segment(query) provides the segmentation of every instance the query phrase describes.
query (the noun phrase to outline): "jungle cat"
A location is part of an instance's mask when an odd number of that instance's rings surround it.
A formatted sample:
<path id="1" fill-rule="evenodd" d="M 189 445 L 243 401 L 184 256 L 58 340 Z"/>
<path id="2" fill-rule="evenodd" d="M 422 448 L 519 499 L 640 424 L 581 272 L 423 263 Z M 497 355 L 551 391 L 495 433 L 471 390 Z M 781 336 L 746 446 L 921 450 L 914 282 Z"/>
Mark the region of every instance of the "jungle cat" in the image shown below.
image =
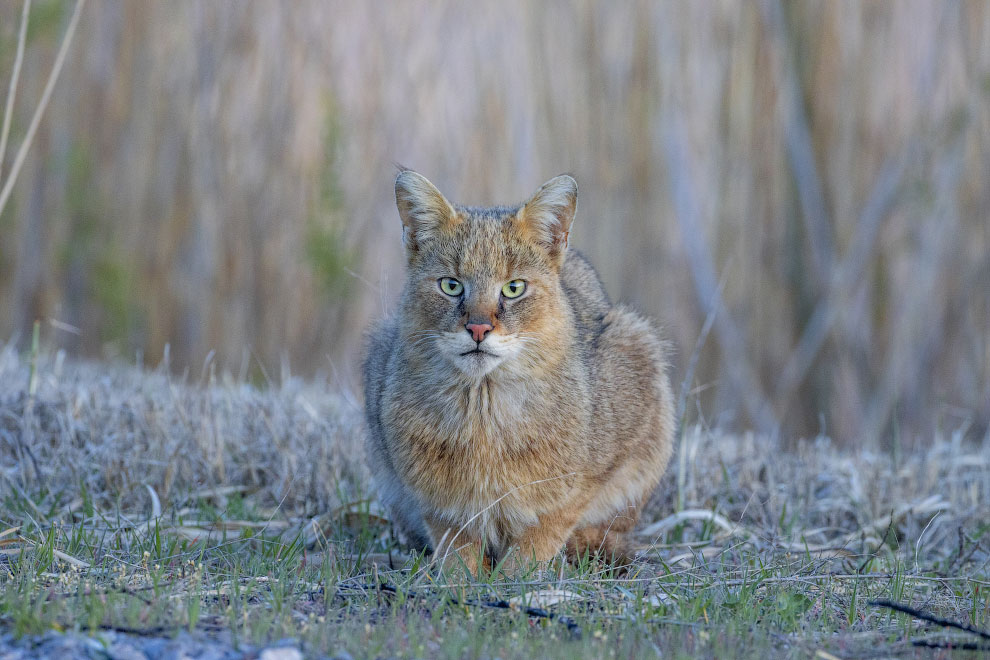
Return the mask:
<path id="1" fill-rule="evenodd" d="M 402 170 L 394 183 L 407 264 L 407 277 L 396 313 L 371 329 L 364 367 L 368 462 L 383 502 L 411 545 L 432 549 L 437 557 L 460 557 L 471 572 L 505 558 L 503 566 L 515 571 L 526 560 L 548 561 L 564 548 L 571 559 L 587 552 L 612 559 L 629 559 L 631 546 L 626 538 L 670 459 L 675 425 L 664 345 L 653 324 L 628 309 L 612 305 L 592 265 L 567 244 L 577 205 L 577 183 L 565 174 L 546 182 L 527 203 L 517 206 L 473 207 L 451 204 L 429 180 L 412 170 Z"/>

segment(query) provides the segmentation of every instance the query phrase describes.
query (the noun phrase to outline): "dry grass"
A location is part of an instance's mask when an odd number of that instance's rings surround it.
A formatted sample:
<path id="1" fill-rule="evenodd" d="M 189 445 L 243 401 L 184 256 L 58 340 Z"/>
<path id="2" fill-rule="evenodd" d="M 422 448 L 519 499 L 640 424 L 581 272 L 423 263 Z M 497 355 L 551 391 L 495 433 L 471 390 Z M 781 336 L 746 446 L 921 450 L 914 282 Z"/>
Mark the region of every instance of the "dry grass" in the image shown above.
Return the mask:
<path id="1" fill-rule="evenodd" d="M 65 364 L 58 355 L 38 368 L 35 397 L 29 395 L 30 368 L 8 348 L 0 354 L 0 380 L 3 388 L 0 424 L 7 481 L 36 490 L 63 487 L 48 495 L 72 510 L 84 491 L 98 508 L 121 506 L 131 511 L 150 510 L 149 486 L 163 504 L 176 505 L 192 493 L 236 485 L 266 506 L 280 506 L 283 512 L 299 516 L 327 511 L 363 496 L 355 489 L 368 481 L 363 463 L 360 412 L 353 401 L 292 378 L 261 391 L 249 385 L 219 382 L 211 368 L 199 379 L 173 379 L 165 369 L 153 372 L 83 363 Z"/>
<path id="2" fill-rule="evenodd" d="M 313 654 L 345 649 L 357 656 L 559 657 L 616 655 L 805 655 L 816 650 L 849 657 L 911 650 L 910 641 L 973 643 L 969 637 L 921 629 L 922 623 L 866 604 L 875 597 L 902 602 L 943 617 L 987 628 L 990 613 L 990 452 L 952 433 L 893 453 L 837 448 L 825 437 L 800 443 L 789 453 L 771 439 L 691 427 L 684 438 L 683 510 L 674 512 L 678 479 L 669 473 L 643 517 L 644 559 L 620 576 L 589 563 L 502 581 L 438 574 L 396 546 L 369 490 L 362 462 L 360 412 L 353 401 L 328 387 L 289 378 L 260 390 L 213 373 L 179 380 L 160 372 L 63 360 L 59 353 L 21 357 L 8 346 L 0 354 L 0 622 L 26 633 L 51 627 L 129 630 L 138 634 L 166 634 L 182 627 L 235 641 L 297 636 Z"/>

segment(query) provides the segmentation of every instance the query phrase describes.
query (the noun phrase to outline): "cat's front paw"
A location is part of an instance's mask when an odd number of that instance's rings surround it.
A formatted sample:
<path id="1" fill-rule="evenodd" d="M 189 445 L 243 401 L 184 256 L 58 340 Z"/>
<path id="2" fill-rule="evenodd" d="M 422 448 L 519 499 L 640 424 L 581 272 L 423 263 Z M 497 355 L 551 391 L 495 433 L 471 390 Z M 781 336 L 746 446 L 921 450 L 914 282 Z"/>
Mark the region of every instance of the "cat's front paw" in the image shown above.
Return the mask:
<path id="1" fill-rule="evenodd" d="M 449 578 L 454 577 L 461 578 L 466 577 L 470 580 L 485 578 L 491 570 L 491 563 L 488 557 L 483 555 L 480 544 L 470 543 L 456 549 L 444 548 L 434 553 L 432 562 L 438 571 Z"/>
<path id="2" fill-rule="evenodd" d="M 504 577 L 510 579 L 532 578 L 537 580 L 552 579 L 559 568 L 559 557 L 555 556 L 548 559 L 537 559 L 530 555 L 526 555 L 517 548 L 513 548 L 502 560 L 497 563 L 494 569 Z"/>

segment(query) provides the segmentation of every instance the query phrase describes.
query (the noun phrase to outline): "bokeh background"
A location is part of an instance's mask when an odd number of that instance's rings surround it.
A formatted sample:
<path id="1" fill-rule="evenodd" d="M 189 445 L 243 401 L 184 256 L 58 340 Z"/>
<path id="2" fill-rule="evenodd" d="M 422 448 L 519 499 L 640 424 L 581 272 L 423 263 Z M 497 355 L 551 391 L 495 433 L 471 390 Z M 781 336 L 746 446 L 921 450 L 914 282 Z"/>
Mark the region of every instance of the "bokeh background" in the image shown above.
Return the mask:
<path id="1" fill-rule="evenodd" d="M 397 163 L 422 171 L 453 200 L 473 204 L 522 201 L 549 177 L 567 170 L 579 180 L 580 203 L 571 241 L 595 261 L 613 298 L 632 303 L 662 323 L 675 351 L 673 373 L 689 422 L 773 431 L 795 438 L 823 433 L 852 444 L 923 441 L 937 431 L 984 436 L 990 417 L 990 3 L 935 0 L 892 2 L 326 2 L 231 2 L 88 0 L 64 67 L 0 223 L 0 336 L 27 348 L 34 320 L 42 320 L 42 341 L 71 355 L 157 364 L 198 375 L 206 363 L 235 378 L 326 377 L 342 388 L 356 388 L 363 328 L 388 310 L 400 293 L 404 265 L 392 187 Z M 6 180 L 69 23 L 74 2 L 34 1 L 1 181 Z M 22 2 L 3 0 L 0 4 L 0 93 L 6 95 L 15 61 Z"/>

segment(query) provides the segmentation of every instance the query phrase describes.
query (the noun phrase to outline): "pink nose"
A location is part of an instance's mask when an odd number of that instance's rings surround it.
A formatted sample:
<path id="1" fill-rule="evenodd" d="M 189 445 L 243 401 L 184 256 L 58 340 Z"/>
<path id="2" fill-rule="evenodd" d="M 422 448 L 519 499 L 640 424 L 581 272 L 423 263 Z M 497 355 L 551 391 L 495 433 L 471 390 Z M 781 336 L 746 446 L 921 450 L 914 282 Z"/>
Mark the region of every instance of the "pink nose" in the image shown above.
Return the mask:
<path id="1" fill-rule="evenodd" d="M 465 327 L 472 336 L 475 342 L 481 342 L 489 332 L 493 330 L 493 326 L 491 324 L 483 323 L 468 323 Z"/>

